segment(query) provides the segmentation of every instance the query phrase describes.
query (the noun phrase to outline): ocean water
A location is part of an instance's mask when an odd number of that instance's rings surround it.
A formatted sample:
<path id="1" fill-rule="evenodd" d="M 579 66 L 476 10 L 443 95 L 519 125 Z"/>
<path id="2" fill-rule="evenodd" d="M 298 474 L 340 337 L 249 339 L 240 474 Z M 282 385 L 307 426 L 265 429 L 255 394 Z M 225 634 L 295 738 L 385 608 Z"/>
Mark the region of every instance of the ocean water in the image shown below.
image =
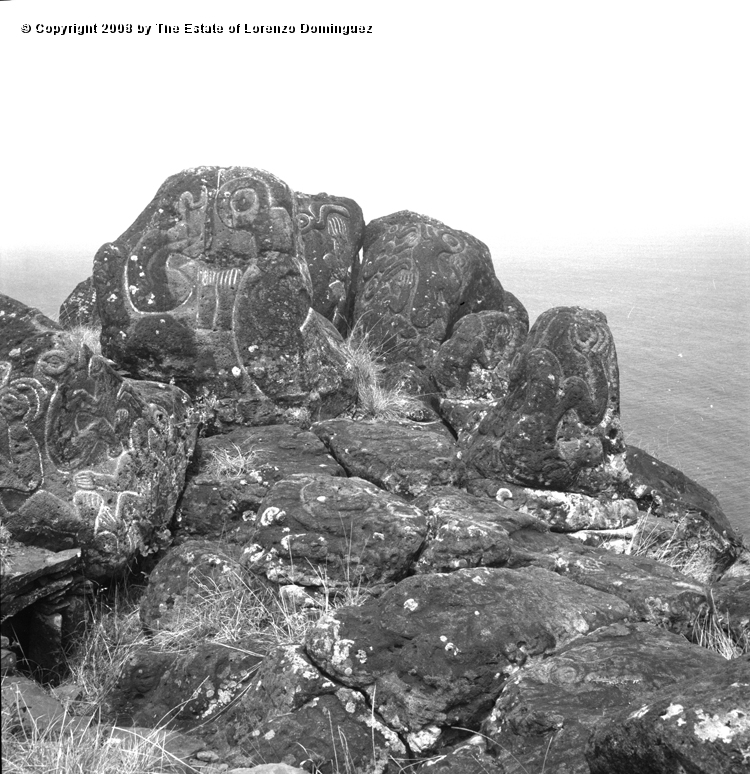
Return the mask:
<path id="1" fill-rule="evenodd" d="M 495 260 L 497 273 L 505 287 L 525 303 L 532 321 L 544 310 L 557 306 L 575 305 L 602 310 L 607 317 L 617 348 L 620 377 L 622 422 L 627 440 L 679 469 L 715 494 L 731 522 L 750 540 L 750 237 L 746 234 L 718 233 L 683 241 L 590 248 L 571 254 L 533 258 L 528 255 L 511 255 Z"/>
<path id="2" fill-rule="evenodd" d="M 621 412 L 626 439 L 686 473 L 714 493 L 733 524 L 750 539 L 750 251 L 750 233 L 712 233 L 677 241 L 588 247 L 576 250 L 495 254 L 496 271 L 504 286 L 524 302 L 532 321 L 544 310 L 556 306 L 577 305 L 601 310 L 606 315 L 616 343 L 621 381 Z M 0 291 L 38 308 L 54 319 L 71 289 L 90 274 L 93 254 L 14 252 L 0 252 Z"/>

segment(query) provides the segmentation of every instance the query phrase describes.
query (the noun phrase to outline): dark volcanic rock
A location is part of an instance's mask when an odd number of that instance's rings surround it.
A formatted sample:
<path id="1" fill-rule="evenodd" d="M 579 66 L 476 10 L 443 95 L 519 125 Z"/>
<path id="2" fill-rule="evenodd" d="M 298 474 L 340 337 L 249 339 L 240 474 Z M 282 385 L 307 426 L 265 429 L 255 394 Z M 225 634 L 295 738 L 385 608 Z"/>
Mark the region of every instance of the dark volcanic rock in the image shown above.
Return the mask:
<path id="1" fill-rule="evenodd" d="M 309 268 L 313 290 L 312 308 L 332 322 L 343 335 L 350 326 L 350 309 L 351 287 L 359 268 L 358 255 L 364 239 L 365 225 L 361 209 L 353 200 L 321 193 L 314 195 L 297 193 L 298 219 L 305 258 Z"/>
<path id="2" fill-rule="evenodd" d="M 538 318 L 512 366 L 507 399 L 493 408 L 479 425 L 478 431 L 466 454 L 467 467 L 478 477 L 500 479 L 525 486 L 593 494 L 621 489 L 627 476 L 622 458 L 625 448 L 619 416 L 619 376 L 614 343 L 603 313 L 577 307 L 560 307 L 545 312 Z"/>
<path id="3" fill-rule="evenodd" d="M 366 226 L 363 264 L 357 283 L 354 317 L 356 323 L 389 362 L 410 361 L 422 369 L 428 366 L 441 343 L 450 336 L 454 325 L 464 315 L 485 310 L 505 310 L 504 290 L 495 275 L 488 247 L 473 236 L 450 228 L 437 220 L 408 211 L 402 211 L 374 220 Z"/>
<path id="4" fill-rule="evenodd" d="M 187 419 L 189 398 L 173 386 L 123 379 L 104 358 L 91 352 L 76 336 L 63 330 L 41 313 L 2 295 L 0 299 L 0 514 L 15 540 L 53 550 L 82 547 L 84 573 L 90 578 L 107 578 L 121 573 L 136 556 L 157 550 L 168 536 L 167 530 L 183 481 L 195 434 Z"/>
<path id="5" fill-rule="evenodd" d="M 615 530 L 635 524 L 639 517 L 638 507 L 634 500 L 622 497 L 603 495 L 594 497 L 580 493 L 528 488 L 506 483 L 500 486 L 496 483 L 488 490 L 480 484 L 473 486 L 470 481 L 469 490 L 485 490 L 505 506 L 534 516 L 548 524 L 553 531 L 566 532 L 574 532 L 587 529 L 596 530 Z"/>
<path id="6" fill-rule="evenodd" d="M 393 730 L 404 733 L 413 751 L 425 751 L 436 746 L 444 726 L 472 726 L 487 711 L 509 676 L 531 656 L 540 655 L 598 627 L 624 619 L 633 611 L 617 597 L 575 584 L 540 568 L 524 568 L 519 570 L 476 568 L 442 574 L 411 576 L 364 606 L 343 608 L 323 619 L 312 631 L 305 644 L 310 657 L 326 674 L 346 685 L 368 692 L 376 710 Z"/>
<path id="7" fill-rule="evenodd" d="M 159 652 L 145 646 L 134 651 L 123 666 L 116 688 L 107 701 L 121 722 L 126 718 L 138 725 L 175 725 L 186 728 L 201 720 L 209 719 L 227 707 L 245 687 L 265 656 L 261 645 L 252 640 L 240 640 L 227 645 L 214 642 L 202 642 L 186 652 Z"/>
<path id="8" fill-rule="evenodd" d="M 302 474 L 283 480 L 274 485 L 251 520 L 255 527 L 254 544 L 244 548 L 243 564 L 255 572 L 264 574 L 269 580 L 313 586 L 390 582 L 401 579 L 410 569 L 427 535 L 427 519 L 421 511 L 395 495 L 377 488 L 364 479 Z"/>
<path id="9" fill-rule="evenodd" d="M 273 484 L 294 474 L 344 476 L 345 472 L 328 453 L 322 442 L 312 433 L 290 425 L 281 424 L 252 428 L 238 428 L 227 434 L 198 440 L 192 474 L 188 479 L 178 510 L 178 526 L 181 534 L 214 537 L 222 536 L 233 542 L 242 542 L 256 527 L 249 517 L 255 512 Z"/>
<path id="10" fill-rule="evenodd" d="M 137 376 L 175 382 L 194 396 L 210 395 L 218 402 L 225 421 L 240 424 L 268 424 L 306 408 L 316 416 L 334 416 L 352 402 L 353 382 L 340 348 L 341 338 L 332 324 L 312 309 L 312 284 L 302 248 L 296 197 L 286 184 L 265 171 L 243 167 L 198 167 L 168 178 L 135 223 L 114 242 L 103 245 L 94 261 L 94 281 L 103 328 L 103 352 Z"/>
<path id="11" fill-rule="evenodd" d="M 517 551 L 510 535 L 520 530 L 532 530 L 547 531 L 547 526 L 535 518 L 509 509 L 487 498 L 477 497 L 452 487 L 432 487 L 412 502 L 430 518 L 430 529 L 427 544 L 420 556 L 415 569 L 419 573 L 448 572 L 463 568 L 481 566 L 496 567 L 530 564 L 530 559 L 524 551 Z"/>
<path id="12" fill-rule="evenodd" d="M 418 496 L 429 487 L 456 483 L 460 476 L 460 465 L 455 441 L 440 423 L 429 424 L 385 422 L 356 422 L 345 418 L 317 423 L 312 429 L 324 442 L 348 475 L 361 477 L 386 490 L 408 497 Z"/>
<path id="13" fill-rule="evenodd" d="M 95 290 L 92 276 L 79 283 L 62 304 L 59 311 L 59 324 L 65 329 L 71 329 L 77 326 L 89 326 L 100 328 L 101 322 L 98 311 Z"/>
<path id="14" fill-rule="evenodd" d="M 618 623 L 598 630 L 567 645 L 551 657 L 518 672 L 503 689 L 490 716 L 482 725 L 482 731 L 489 739 L 489 747 L 508 773 L 519 774 L 524 771 L 548 771 L 563 774 L 589 774 L 584 752 L 590 732 L 620 710 L 631 707 L 646 693 L 689 677 L 695 678 L 724 662 L 717 654 L 687 643 L 683 638 L 647 624 L 624 624 Z"/>
<path id="15" fill-rule="evenodd" d="M 670 546 L 666 546 L 666 552 L 662 551 L 664 544 L 672 543 L 671 548 L 678 552 L 699 548 L 709 555 L 716 574 L 724 570 L 741 552 L 741 540 L 722 510 L 716 497 L 707 490 L 680 471 L 653 457 L 637 447 L 627 445 L 626 464 L 630 477 L 629 482 L 630 496 L 636 499 L 643 510 L 649 509 L 654 521 L 643 526 L 655 548 L 665 556 L 669 555 Z"/>
<path id="16" fill-rule="evenodd" d="M 747 771 L 750 758 L 750 655 L 746 655 L 640 698 L 629 710 L 625 710 L 595 732 L 585 752 L 591 774 L 629 774 L 634 771 L 650 774 L 671 774 L 682 771 L 698 774 L 740 774 Z"/>
<path id="17" fill-rule="evenodd" d="M 154 632 L 162 630 L 179 631 L 183 628 L 186 615 L 200 598 L 205 599 L 222 592 L 231 591 L 239 587 L 238 579 L 242 572 L 238 560 L 220 548 L 218 544 L 210 541 L 191 540 L 169 550 L 150 574 L 147 586 L 140 600 L 140 619 L 145 629 Z"/>
<path id="18" fill-rule="evenodd" d="M 503 311 L 484 311 L 463 316 L 454 326 L 451 337 L 441 344 L 435 358 L 431 371 L 437 385 L 444 396 L 455 399 L 494 401 L 503 399 L 507 396 L 509 368 L 514 356 L 525 339 L 529 329 L 518 319 Z"/>

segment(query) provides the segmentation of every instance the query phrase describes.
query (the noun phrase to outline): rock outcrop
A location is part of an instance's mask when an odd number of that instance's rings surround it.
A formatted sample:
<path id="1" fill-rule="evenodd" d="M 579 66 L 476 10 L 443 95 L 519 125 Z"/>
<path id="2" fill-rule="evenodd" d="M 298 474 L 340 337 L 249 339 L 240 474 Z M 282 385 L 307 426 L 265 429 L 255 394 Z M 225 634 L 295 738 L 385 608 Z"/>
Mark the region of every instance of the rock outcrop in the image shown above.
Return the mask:
<path id="1" fill-rule="evenodd" d="M 50 700 L 15 671 L 48 624 L 55 657 L 83 604 L 86 578 L 111 581 L 138 560 L 148 579 L 139 601 L 140 627 L 149 641 L 131 652 L 104 707 L 111 717 L 137 725 L 119 733 L 131 741 L 162 721 L 183 733 L 165 739 L 192 768 L 241 761 L 236 771 L 414 772 L 603 774 L 607 772 L 735 772 L 750 762 L 750 663 L 746 656 L 729 662 L 697 643 L 721 637 L 723 655 L 735 656 L 750 645 L 747 553 L 712 495 L 679 472 L 626 443 L 620 420 L 618 362 L 604 314 L 576 307 L 552 308 L 530 328 L 523 304 L 501 286 L 484 243 L 428 217 L 402 211 L 368 223 L 352 198 L 297 193 L 271 174 L 247 167 L 199 167 L 170 177 L 129 230 L 97 252 L 93 281 L 80 284 L 62 308 L 62 328 L 12 299 L 0 299 L 0 501 L 3 590 L 3 702 L 16 701 L 15 726 L 38 722 L 77 732 L 94 722 L 88 717 L 67 721 L 60 701 Z M 84 343 L 74 326 L 96 323 L 93 306 L 101 317 L 104 358 Z M 683 560 L 688 551 L 702 560 L 700 572 Z"/>
<path id="2" fill-rule="evenodd" d="M 168 526 L 181 490 L 195 435 L 188 419 L 190 400 L 180 389 L 169 385 L 124 379 L 106 358 L 96 354 L 41 313 L 4 296 L 0 300 L 0 516 L 13 537 L 20 542 L 54 550 L 82 548 L 83 573 L 90 578 L 109 578 L 120 574 L 138 556 L 159 550 L 169 539 Z"/>
<path id="3" fill-rule="evenodd" d="M 335 415 L 353 401 L 352 377 L 340 349 L 341 338 L 333 324 L 313 309 L 313 287 L 302 244 L 297 198 L 287 184 L 265 171 L 241 167 L 201 167 L 185 171 L 168 179 L 133 225 L 114 242 L 103 245 L 94 261 L 94 278 L 105 354 L 138 377 L 175 382 L 194 397 L 210 396 L 227 422 L 238 424 L 269 424 L 281 417 L 292 419 L 302 408 L 322 417 Z"/>

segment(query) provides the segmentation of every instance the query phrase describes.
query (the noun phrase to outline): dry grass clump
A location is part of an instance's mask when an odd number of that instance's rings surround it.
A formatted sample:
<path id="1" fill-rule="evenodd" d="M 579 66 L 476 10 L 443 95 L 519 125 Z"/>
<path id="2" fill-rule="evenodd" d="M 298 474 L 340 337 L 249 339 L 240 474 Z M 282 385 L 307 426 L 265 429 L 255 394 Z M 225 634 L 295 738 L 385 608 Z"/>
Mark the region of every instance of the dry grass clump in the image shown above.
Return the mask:
<path id="1" fill-rule="evenodd" d="M 10 544 L 12 537 L 10 532 L 4 522 L 0 518 L 0 571 L 3 572 L 10 568 L 11 563 L 9 559 L 10 549 Z"/>
<path id="2" fill-rule="evenodd" d="M 357 410 L 365 418 L 378 419 L 388 421 L 398 420 L 418 416 L 424 409 L 423 402 L 400 387 L 383 387 L 383 379 L 386 367 L 381 355 L 371 341 L 368 335 L 355 327 L 348 339 L 344 342 L 343 349 L 344 355 L 354 374 L 357 397 Z"/>
<path id="3" fill-rule="evenodd" d="M 245 451 L 236 443 L 232 443 L 230 448 L 218 448 L 209 450 L 209 458 L 204 470 L 205 475 L 213 479 L 238 481 L 249 478 L 255 480 L 258 476 L 258 468 L 262 461 L 262 456 L 265 450 L 257 449 L 252 449 Z"/>
<path id="4" fill-rule="evenodd" d="M 641 515 L 635 527 L 629 543 L 623 551 L 626 555 L 647 556 L 667 565 L 702 584 L 707 585 L 711 582 L 714 571 L 714 559 L 711 550 L 703 545 L 689 546 L 681 539 L 682 523 L 676 524 L 671 535 L 664 539 L 664 533 L 652 524 L 649 528 L 648 521 L 651 514 L 650 509 Z M 750 634 L 744 632 L 739 641 L 731 634 L 729 624 L 715 607 L 712 600 L 710 605 L 694 622 L 692 628 L 692 641 L 701 646 L 714 651 L 727 659 L 734 659 L 750 652 Z M 606 540 L 603 546 L 607 547 Z"/>
<path id="5" fill-rule="evenodd" d="M 78 325 L 61 332 L 58 338 L 62 344 L 77 354 L 85 345 L 93 354 L 101 355 L 101 345 L 100 341 L 101 329 L 93 326 L 83 325 Z"/>
<path id="6" fill-rule="evenodd" d="M 178 759 L 165 749 L 166 731 L 156 729 L 147 734 L 138 734 L 119 729 L 92 724 L 86 731 L 74 730 L 60 731 L 52 727 L 34 723 L 30 728 L 14 727 L 11 713 L 4 710 L 2 714 L 2 774 L 48 774 L 52 772 L 62 774 L 146 774 L 176 774 L 185 770 Z"/>

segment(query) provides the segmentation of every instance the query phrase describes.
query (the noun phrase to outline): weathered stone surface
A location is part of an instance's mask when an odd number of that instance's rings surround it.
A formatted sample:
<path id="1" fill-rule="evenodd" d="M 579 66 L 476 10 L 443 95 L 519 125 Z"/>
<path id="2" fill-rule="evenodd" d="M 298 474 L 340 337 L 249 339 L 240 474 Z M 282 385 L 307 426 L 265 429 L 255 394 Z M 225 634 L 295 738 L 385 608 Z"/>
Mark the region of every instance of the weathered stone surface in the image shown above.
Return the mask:
<path id="1" fill-rule="evenodd" d="M 687 771 L 702 774 L 739 774 L 746 771 L 750 757 L 750 654 L 642 697 L 635 704 L 618 714 L 608 723 L 597 729 L 585 751 L 591 774 L 625 774 L 634 770 L 646 774 L 671 774 L 678 771 Z"/>
<path id="2" fill-rule="evenodd" d="M 30 733 L 35 727 L 42 733 L 51 726 L 60 725 L 65 715 L 65 709 L 61 702 L 44 689 L 36 682 L 23 675 L 7 675 L 2 677 L 0 693 L 3 714 L 9 716 L 9 728 L 20 726 Z"/>
<path id="3" fill-rule="evenodd" d="M 511 484 L 496 484 L 492 487 L 496 490 L 494 497 L 505 506 L 533 516 L 547 523 L 553 531 L 566 532 L 575 532 L 588 529 L 605 530 L 616 530 L 635 524 L 640 515 L 636 502 L 632 499 L 616 496 L 602 495 L 595 497 L 579 493 L 527 488 Z M 470 490 L 487 489 L 480 486 L 476 487 L 470 485 Z"/>
<path id="4" fill-rule="evenodd" d="M 0 514 L 14 538 L 21 542 L 57 550 L 81 547 L 84 572 L 90 578 L 109 578 L 123 571 L 136 555 L 149 553 L 161 546 L 180 491 L 193 442 L 193 432 L 187 420 L 188 397 L 176 387 L 124 380 L 107 362 L 39 312 L 4 296 L 0 297 Z"/>
<path id="5" fill-rule="evenodd" d="M 383 352 L 389 362 L 410 361 L 422 369 L 428 366 L 441 343 L 450 336 L 454 325 L 464 315 L 485 310 L 505 310 L 504 290 L 495 275 L 489 251 L 485 245 L 473 236 L 453 229 L 434 219 L 408 211 L 402 211 L 371 221 L 366 227 L 363 262 L 356 288 L 354 321 Z"/>
<path id="6" fill-rule="evenodd" d="M 345 334 L 349 330 L 351 313 L 350 308 L 352 282 L 356 277 L 359 267 L 358 255 L 364 239 L 365 224 L 361 209 L 352 199 L 321 193 L 314 195 L 296 193 L 297 215 L 305 258 L 309 268 L 313 291 L 312 308 L 332 322 L 341 333 Z"/>
<path id="7" fill-rule="evenodd" d="M 154 632 L 163 630 L 178 631 L 182 628 L 186 615 L 195 603 L 195 598 L 204 598 L 221 592 L 238 588 L 239 584 L 237 579 L 243 572 L 237 558 L 229 554 L 216 543 L 205 540 L 190 540 L 169 550 L 152 571 L 149 577 L 148 584 L 140 600 L 140 619 L 145 629 Z"/>
<path id="8" fill-rule="evenodd" d="M 162 653 L 145 646 L 133 652 L 124 665 L 115 690 L 108 699 L 109 706 L 121 723 L 126 718 L 138 725 L 166 725 L 188 728 L 199 721 L 209 719 L 226 708 L 245 686 L 264 658 L 263 647 L 256 641 L 248 639 L 234 642 L 229 646 L 211 641 L 198 643 L 194 649 L 184 652 Z"/>
<path id="9" fill-rule="evenodd" d="M 618 596 L 630 605 L 640 619 L 681 634 L 687 634 L 699 616 L 706 611 L 708 600 L 703 585 L 664 564 L 644 556 L 627 556 L 585 546 L 562 536 L 548 535 L 557 545 L 549 545 L 537 553 L 531 551 L 531 544 L 539 537 L 525 533 L 517 533 L 511 537 L 513 549 L 524 548 L 531 554 L 530 564 L 548 569 L 583 585 Z"/>
<path id="10" fill-rule="evenodd" d="M 440 397 L 438 400 L 439 414 L 456 435 L 459 447 L 463 449 L 473 441 L 480 424 L 490 411 L 494 409 L 499 401 L 473 400 L 468 399 L 446 398 Z"/>
<path id="11" fill-rule="evenodd" d="M 446 397 L 455 399 L 492 401 L 505 399 L 507 395 L 510 364 L 527 336 L 528 330 L 521 321 L 506 312 L 493 310 L 469 314 L 458 320 L 454 326 L 451 336 L 439 346 L 431 370 L 432 375 L 441 393 Z"/>
<path id="12" fill-rule="evenodd" d="M 94 278 L 90 277 L 79 283 L 62 304 L 59 311 L 59 322 L 61 327 L 65 329 L 71 329 L 77 326 L 89 326 L 97 328 L 101 328 L 101 323 L 96 302 L 96 293 L 93 283 Z"/>
<path id="13" fill-rule="evenodd" d="M 480 478 L 494 478 L 530 487 L 593 494 L 622 489 L 627 476 L 622 457 L 625 449 L 619 415 L 619 375 L 614 342 L 603 313 L 575 307 L 558 307 L 541 314 L 511 367 L 508 396 L 483 419 L 466 455 L 467 468 Z"/>
<path id="14" fill-rule="evenodd" d="M 329 454 L 321 441 L 312 433 L 290 425 L 280 424 L 253 428 L 238 428 L 227 434 L 199 439 L 186 486 L 178 508 L 178 526 L 180 534 L 213 537 L 221 536 L 233 542 L 244 542 L 256 528 L 249 518 L 255 512 L 273 484 L 293 474 L 344 476 L 345 472 Z"/>
<path id="15" fill-rule="evenodd" d="M 441 749 L 439 753 L 435 753 L 414 769 L 417 774 L 506 774 L 506 769 L 492 756 L 486 752 L 485 740 L 477 735 L 465 743 Z"/>
<path id="16" fill-rule="evenodd" d="M 630 496 L 637 500 L 641 509 L 650 511 L 655 519 L 642 526 L 655 550 L 669 556 L 671 540 L 673 551 L 685 551 L 699 548 L 708 555 L 716 576 L 729 566 L 741 552 L 741 540 L 722 510 L 718 501 L 714 495 L 680 471 L 653 457 L 637 447 L 627 446 L 625 461 L 629 475 Z M 658 520 L 665 522 L 660 525 Z"/>
<path id="17" fill-rule="evenodd" d="M 384 489 L 406 497 L 418 496 L 429 487 L 456 483 L 460 476 L 460 466 L 455 443 L 449 433 L 439 424 L 429 424 L 385 422 L 356 422 L 345 418 L 317 423 L 311 429 L 326 445 L 332 454 L 349 475 L 363 478 Z"/>
<path id="18" fill-rule="evenodd" d="M 588 774 L 589 770 L 583 754 L 591 731 L 619 710 L 630 707 L 644 694 L 688 677 L 697 678 L 704 672 L 720 665 L 723 660 L 717 654 L 687 643 L 683 638 L 647 624 L 626 624 L 618 623 L 598 630 L 567 645 L 551 657 L 518 672 L 503 689 L 490 716 L 482 725 L 482 731 L 488 739 L 488 746 L 506 772 L 547 771 L 563 774 Z"/>
<path id="19" fill-rule="evenodd" d="M 326 417 L 340 413 L 353 399 L 352 380 L 339 346 L 342 339 L 332 324 L 311 308 L 312 285 L 302 246 L 296 198 L 287 185 L 266 171 L 241 167 L 197 167 L 168 178 L 135 223 L 114 242 L 103 245 L 94 261 L 94 280 L 103 327 L 102 344 L 104 353 L 139 377 L 175 382 L 195 397 L 206 394 L 215 398 L 225 421 L 240 424 L 270 424 L 277 416 L 290 416 L 301 408 Z"/>
<path id="20" fill-rule="evenodd" d="M 244 549 L 243 564 L 254 572 L 264 574 L 269 580 L 313 586 L 370 584 L 396 581 L 408 573 L 427 535 L 427 519 L 418 508 L 360 478 L 341 478 L 324 475 L 300 474 L 276 483 L 264 499 L 257 514 L 249 517 L 256 528 L 254 543 Z"/>
<path id="21" fill-rule="evenodd" d="M 368 692 L 378 712 L 392 729 L 405 735 L 411 750 L 423 752 L 436 746 L 445 725 L 468 726 L 479 721 L 499 693 L 507 677 L 530 656 L 544 654 L 600 626 L 626 618 L 632 612 L 629 606 L 614 596 L 575 584 L 540 568 L 506 569 L 474 568 L 446 574 L 421 575 L 407 578 L 382 596 L 359 607 L 343 608 L 321 620 L 307 637 L 306 646 L 310 658 L 328 675 L 346 685 Z"/>
<path id="22" fill-rule="evenodd" d="M 510 537 L 515 531 L 527 529 L 546 531 L 547 525 L 534 518 L 506 508 L 498 503 L 483 497 L 477 497 L 452 487 L 433 487 L 413 501 L 413 505 L 421 509 L 429 518 L 430 528 L 426 547 L 422 552 L 415 568 L 417 573 L 448 572 L 463 568 L 480 566 L 499 567 L 530 563 L 525 551 L 517 551 Z"/>
<path id="23" fill-rule="evenodd" d="M 381 723 L 368 706 L 360 693 L 341 687 L 333 694 L 328 694 L 315 698 L 295 712 L 273 718 L 261 729 L 256 729 L 243 743 L 243 750 L 259 760 L 278 760 L 294 766 L 307 766 L 322 774 L 334 774 L 342 769 L 363 774 L 383 774 L 397 771 L 396 767 L 389 767 L 391 757 L 403 758 L 406 751 L 398 736 Z"/>

